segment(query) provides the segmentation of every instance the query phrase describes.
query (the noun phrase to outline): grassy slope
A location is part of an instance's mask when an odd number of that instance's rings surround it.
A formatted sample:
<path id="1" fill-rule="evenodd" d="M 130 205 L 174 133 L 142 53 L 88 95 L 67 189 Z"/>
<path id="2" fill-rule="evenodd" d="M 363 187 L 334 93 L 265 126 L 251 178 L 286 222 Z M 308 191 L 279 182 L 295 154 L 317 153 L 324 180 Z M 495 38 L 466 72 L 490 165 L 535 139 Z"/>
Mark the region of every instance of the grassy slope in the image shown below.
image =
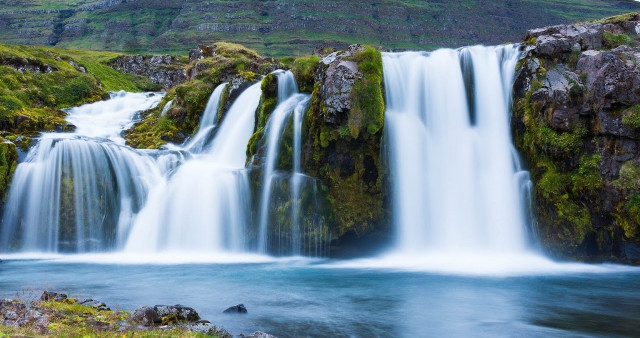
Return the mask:
<path id="1" fill-rule="evenodd" d="M 0 40 L 12 43 L 56 44 L 63 47 L 109 50 L 183 52 L 199 43 L 225 40 L 238 42 L 256 50 L 264 55 L 275 56 L 308 54 L 312 48 L 324 43 L 340 46 L 355 42 L 377 45 L 395 49 L 422 49 L 478 43 L 498 43 L 519 40 L 527 28 L 592 19 L 640 9 L 640 3 L 629 0 L 540 0 L 501 1 L 496 0 L 434 1 L 408 0 L 372 0 L 359 2 L 300 0 L 254 1 L 224 0 L 193 0 L 182 2 L 163 0 L 141 0 L 100 9 L 85 10 L 99 0 L 6 0 L 0 8 Z M 16 13 L 17 9 L 55 11 L 48 13 Z"/>
<path id="2" fill-rule="evenodd" d="M 3 128 L 2 135 L 11 140 L 20 135 L 30 135 L 36 132 L 63 128 L 66 124 L 63 119 L 64 114 L 60 109 L 98 100 L 108 97 L 108 91 L 126 90 L 131 91 L 139 91 L 158 88 L 147 80 L 137 76 L 119 73 L 105 64 L 118 55 L 114 53 L 73 50 L 64 50 L 56 48 L 0 44 L 0 124 Z M 21 65 L 27 65 L 50 69 L 50 72 L 21 72 L 15 68 Z M 87 71 L 82 73 L 82 67 Z"/>

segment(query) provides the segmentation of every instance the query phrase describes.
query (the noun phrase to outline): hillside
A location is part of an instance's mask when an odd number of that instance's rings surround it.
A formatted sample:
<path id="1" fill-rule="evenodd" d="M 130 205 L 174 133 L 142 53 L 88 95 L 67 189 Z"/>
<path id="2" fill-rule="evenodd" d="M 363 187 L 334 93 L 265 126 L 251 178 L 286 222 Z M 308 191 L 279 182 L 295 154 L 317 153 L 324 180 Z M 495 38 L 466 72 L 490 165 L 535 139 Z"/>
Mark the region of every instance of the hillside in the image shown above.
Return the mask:
<path id="1" fill-rule="evenodd" d="M 170 52 L 181 53 L 199 43 L 210 43 L 221 40 L 234 41 L 255 49 L 265 56 L 279 56 L 308 54 L 316 47 L 325 44 L 341 47 L 353 42 L 364 43 L 392 49 L 429 49 L 481 43 L 494 44 L 519 40 L 527 28 L 592 19 L 640 9 L 640 3 L 629 0 L 563 0 L 559 1 L 511 0 L 422 1 L 414 0 L 321 1 L 305 0 L 193 0 L 179 1 L 157 0 L 4 0 L 0 6 L 0 43 L 54 45 L 59 47 L 138 52 Z"/>

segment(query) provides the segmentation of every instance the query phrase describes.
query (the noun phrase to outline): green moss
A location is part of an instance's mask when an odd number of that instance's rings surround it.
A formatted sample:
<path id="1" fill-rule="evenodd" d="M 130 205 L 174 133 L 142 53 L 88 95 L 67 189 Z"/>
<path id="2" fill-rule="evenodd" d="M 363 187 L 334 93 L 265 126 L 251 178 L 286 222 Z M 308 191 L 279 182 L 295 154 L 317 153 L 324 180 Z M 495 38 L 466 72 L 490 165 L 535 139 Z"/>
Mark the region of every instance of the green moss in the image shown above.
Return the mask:
<path id="1" fill-rule="evenodd" d="M 292 71 L 294 75 L 298 85 L 300 91 L 309 93 L 313 91 L 315 79 L 315 71 L 319 64 L 320 60 L 319 56 L 311 55 L 312 56 L 301 57 L 296 59 L 293 63 L 292 67 Z"/>
<path id="2" fill-rule="evenodd" d="M 262 79 L 261 86 L 262 93 L 260 102 L 256 112 L 256 121 L 254 134 L 251 137 L 247 147 L 246 153 L 248 158 L 252 156 L 257 152 L 261 145 L 259 144 L 261 140 L 269 117 L 278 104 L 278 85 L 277 76 L 273 74 L 268 74 Z"/>
<path id="3" fill-rule="evenodd" d="M 640 240 L 640 196 L 637 192 L 633 192 L 629 197 L 627 201 L 622 209 L 621 217 L 616 217 L 617 222 L 622 228 L 624 232 L 626 238 L 636 241 Z"/>
<path id="4" fill-rule="evenodd" d="M 0 201 L 4 201 L 5 196 L 8 191 L 12 176 L 17 164 L 17 160 L 18 156 L 16 146 L 12 143 L 4 142 L 6 141 L 0 137 Z"/>
<path id="5" fill-rule="evenodd" d="M 631 128 L 636 128 L 636 129 L 640 128 L 640 105 L 636 105 L 634 106 L 629 108 L 624 111 L 622 117 L 622 122 L 624 126 Z"/>
<path id="6" fill-rule="evenodd" d="M 363 127 L 371 134 L 376 134 L 384 127 L 384 110 L 385 108 L 382 87 L 383 76 L 382 69 L 382 60 L 381 53 L 377 50 L 369 46 L 365 46 L 363 50 L 354 55 L 353 60 L 357 63 L 359 71 L 363 74 L 362 78 L 357 80 L 354 85 L 351 93 L 352 107 L 348 117 L 348 124 L 351 135 L 354 139 L 358 138 Z"/>
<path id="7" fill-rule="evenodd" d="M 621 45 L 628 45 L 632 42 L 632 38 L 628 35 L 624 34 L 616 34 L 609 32 L 604 31 L 603 36 L 603 44 L 605 48 L 607 48 L 611 49 L 617 47 Z"/>
<path id="8" fill-rule="evenodd" d="M 572 132 L 566 132 L 558 133 L 549 127 L 545 126 L 541 126 L 539 130 L 542 150 L 553 155 L 574 154 L 579 151 L 583 144 L 582 140 L 586 133 L 586 128 L 582 127 L 575 128 Z"/>
<path id="9" fill-rule="evenodd" d="M 622 189 L 633 189 L 635 190 L 640 189 L 640 164 L 636 164 L 631 161 L 623 163 L 620 170 L 618 179 L 617 179 L 612 182 L 613 186 Z"/>
<path id="10" fill-rule="evenodd" d="M 165 116 L 160 116 L 163 108 L 169 101 L 175 99 L 176 91 L 172 89 L 161 101 L 159 105 L 154 108 L 142 113 L 142 121 L 138 122 L 130 129 L 125 132 L 125 137 L 127 144 L 135 148 L 157 149 L 168 142 L 181 142 L 182 140 L 179 136 L 181 129 L 177 126 L 175 116 L 182 117 L 186 111 L 182 106 L 176 107 L 175 102 Z M 174 118 L 169 117 L 173 114 Z"/>
<path id="11" fill-rule="evenodd" d="M 600 164 L 602 161 L 602 157 L 598 154 L 594 154 L 592 155 L 586 155 L 582 156 L 577 170 L 571 174 L 571 179 L 573 183 L 572 191 L 574 195 L 589 194 L 593 194 L 604 185 L 600 173 Z"/>

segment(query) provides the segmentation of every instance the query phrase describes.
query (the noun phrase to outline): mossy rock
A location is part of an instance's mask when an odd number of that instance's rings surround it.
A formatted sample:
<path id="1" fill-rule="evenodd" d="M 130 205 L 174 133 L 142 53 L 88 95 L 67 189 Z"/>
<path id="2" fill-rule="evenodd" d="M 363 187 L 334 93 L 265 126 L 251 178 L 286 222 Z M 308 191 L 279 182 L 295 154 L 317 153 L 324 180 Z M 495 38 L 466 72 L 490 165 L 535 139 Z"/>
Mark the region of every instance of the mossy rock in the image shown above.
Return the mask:
<path id="1" fill-rule="evenodd" d="M 10 142 L 6 141 L 2 138 L 0 138 L 0 201 L 4 201 L 4 199 L 8 191 L 11 181 L 14 172 L 17 165 L 18 155 L 16 145 Z"/>

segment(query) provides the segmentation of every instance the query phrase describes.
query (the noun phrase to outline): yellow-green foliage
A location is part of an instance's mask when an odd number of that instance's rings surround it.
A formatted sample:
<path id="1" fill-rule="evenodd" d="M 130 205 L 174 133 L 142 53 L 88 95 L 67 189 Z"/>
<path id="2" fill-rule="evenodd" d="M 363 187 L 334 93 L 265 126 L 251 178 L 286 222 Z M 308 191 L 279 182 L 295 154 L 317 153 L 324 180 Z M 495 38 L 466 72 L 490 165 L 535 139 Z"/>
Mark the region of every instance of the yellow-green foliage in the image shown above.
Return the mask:
<path id="1" fill-rule="evenodd" d="M 144 115 L 142 121 L 138 122 L 130 129 L 126 131 L 125 136 L 127 144 L 135 148 L 153 149 L 157 149 L 169 141 L 180 141 L 178 137 L 179 130 L 176 125 L 174 120 L 168 116 L 175 108 L 170 109 L 166 116 L 161 116 L 162 108 L 171 100 L 175 98 L 175 90 L 170 90 L 157 107 L 143 113 Z"/>
<path id="2" fill-rule="evenodd" d="M 626 238 L 633 240 L 640 240 L 640 196 L 637 192 L 633 192 L 623 206 L 618 214 L 614 215 L 616 222 L 623 228 Z"/>
<path id="3" fill-rule="evenodd" d="M 609 48 L 613 48 L 617 47 L 621 45 L 628 45 L 632 42 L 632 38 L 628 35 L 624 34 L 616 34 L 609 32 L 604 31 L 603 36 L 603 43 L 604 47 Z"/>
<path id="4" fill-rule="evenodd" d="M 640 105 L 636 105 L 627 109 L 623 112 L 622 122 L 624 126 L 632 128 L 640 128 Z"/>
<path id="5" fill-rule="evenodd" d="M 357 63 L 359 71 L 363 74 L 362 78 L 357 80 L 354 85 L 351 93 L 352 107 L 348 119 L 348 124 L 351 135 L 354 139 L 358 137 L 363 126 L 369 134 L 376 134 L 381 130 L 384 124 L 384 111 L 385 107 L 382 89 L 383 74 L 381 53 L 377 50 L 369 46 L 365 46 L 364 50 L 357 52 L 352 59 Z"/>
<path id="6" fill-rule="evenodd" d="M 292 67 L 292 71 L 296 79 L 300 91 L 310 93 L 313 91 L 315 79 L 315 71 L 320 62 L 320 58 L 314 54 L 310 56 L 302 57 L 296 59 L 293 63 Z"/>
<path id="7" fill-rule="evenodd" d="M 632 21 L 638 14 L 638 12 L 629 12 L 631 13 L 620 14 L 622 15 L 613 16 L 601 19 L 588 21 L 590 22 L 605 24 L 612 24 L 624 22 L 628 21 Z"/>
<path id="8" fill-rule="evenodd" d="M 602 178 L 600 172 L 600 164 L 603 158 L 598 154 L 594 154 L 592 155 L 585 155 L 581 157 L 579 165 L 576 171 L 571 174 L 571 179 L 573 184 L 572 193 L 576 195 L 592 194 L 603 186 Z"/>
<path id="9" fill-rule="evenodd" d="M 242 45 L 234 43 L 228 42 L 218 42 L 214 44 L 215 52 L 226 57 L 232 58 L 240 56 L 244 56 L 250 58 L 260 58 L 260 56 L 257 52 Z"/>

